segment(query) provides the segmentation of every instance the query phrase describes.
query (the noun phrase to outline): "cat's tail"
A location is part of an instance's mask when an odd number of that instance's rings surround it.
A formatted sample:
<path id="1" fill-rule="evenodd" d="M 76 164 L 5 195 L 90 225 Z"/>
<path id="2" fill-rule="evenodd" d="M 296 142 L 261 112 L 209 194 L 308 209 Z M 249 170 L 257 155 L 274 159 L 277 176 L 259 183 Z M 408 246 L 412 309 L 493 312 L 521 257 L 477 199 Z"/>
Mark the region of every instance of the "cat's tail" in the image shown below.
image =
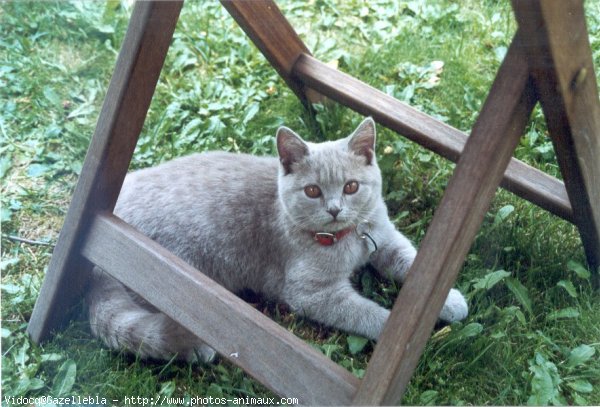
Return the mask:
<path id="1" fill-rule="evenodd" d="M 95 267 L 92 274 L 92 283 L 87 297 L 88 301 L 90 326 L 93 334 L 100 339 L 109 347 L 115 350 L 124 350 L 135 354 L 143 358 L 166 360 L 175 358 L 192 362 L 196 361 L 209 362 L 213 360 L 216 352 L 190 332 L 137 296 L 116 280 L 105 273 L 100 269 Z"/>

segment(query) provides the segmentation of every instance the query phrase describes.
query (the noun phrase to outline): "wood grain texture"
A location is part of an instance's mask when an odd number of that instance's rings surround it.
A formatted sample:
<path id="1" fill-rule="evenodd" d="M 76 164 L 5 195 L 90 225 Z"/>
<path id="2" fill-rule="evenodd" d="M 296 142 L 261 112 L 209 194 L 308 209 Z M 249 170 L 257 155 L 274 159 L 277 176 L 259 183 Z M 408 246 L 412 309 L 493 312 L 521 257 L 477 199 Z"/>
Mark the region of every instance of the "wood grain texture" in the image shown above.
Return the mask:
<path id="1" fill-rule="evenodd" d="M 579 0 L 546 1 L 527 0 L 512 2 L 520 28 L 525 33 L 520 44 L 530 56 L 529 63 L 557 156 L 558 161 L 574 213 L 574 220 L 579 229 L 590 266 L 596 271 L 596 284 L 598 284 L 598 268 L 600 264 L 600 104 L 596 79 L 584 15 L 583 2 Z"/>
<path id="2" fill-rule="evenodd" d="M 358 385 L 358 379 L 341 367 L 218 284 L 115 216 L 108 215 L 97 215 L 82 251 L 86 257 L 142 296 L 153 305 L 200 337 L 227 359 L 242 368 L 256 379 L 283 397 L 298 397 L 302 405 L 348 405 Z"/>
<path id="3" fill-rule="evenodd" d="M 36 343 L 45 339 L 65 322 L 66 310 L 79 301 L 88 276 L 89 265 L 80 255 L 80 247 L 93 214 L 98 211 L 112 211 L 117 198 L 140 132 L 162 67 L 182 5 L 182 1 L 160 1 L 156 2 L 137 2 L 125 37 L 89 149 L 62 229 L 28 327 L 29 334 Z"/>
<path id="4" fill-rule="evenodd" d="M 375 350 L 354 402 L 361 405 L 383 404 L 388 405 L 397 403 L 404 391 L 433 328 L 447 295 L 455 280 L 513 153 L 522 135 L 536 100 L 529 81 L 528 66 L 525 58 L 517 47 L 511 46 L 461 156 L 416 257 Z"/>
<path id="5" fill-rule="evenodd" d="M 311 54 L 273 0 L 248 1 L 244 0 L 221 0 L 221 3 L 279 74 L 286 83 L 303 102 L 314 103 L 321 100 L 321 96 L 316 92 L 305 89 L 302 83 L 296 80 L 292 75 L 292 69 L 298 57 L 302 54 Z"/>
<path id="6" fill-rule="evenodd" d="M 436 153 L 454 162 L 458 160 L 468 138 L 466 134 L 409 106 L 386 94 L 307 55 L 302 55 L 294 67 L 294 74 L 308 86 L 318 90 L 322 94 L 327 97 L 349 107 L 363 115 L 372 116 L 378 123 L 395 131 Z M 566 220 L 573 222 L 572 212 L 565 187 L 561 181 L 542 172 L 514 158 L 510 162 L 501 183 L 502 187 Z"/>

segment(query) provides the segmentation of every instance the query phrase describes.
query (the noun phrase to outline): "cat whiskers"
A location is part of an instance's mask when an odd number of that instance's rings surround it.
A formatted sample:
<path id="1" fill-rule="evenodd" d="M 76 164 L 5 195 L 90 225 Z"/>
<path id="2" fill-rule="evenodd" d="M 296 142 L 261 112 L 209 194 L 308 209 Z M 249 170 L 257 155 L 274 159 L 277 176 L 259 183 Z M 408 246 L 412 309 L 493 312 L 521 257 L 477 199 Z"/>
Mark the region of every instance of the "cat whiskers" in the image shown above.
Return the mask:
<path id="1" fill-rule="evenodd" d="M 313 232 L 320 231 L 328 231 L 329 228 L 333 231 L 344 229 L 350 226 L 355 226 L 367 219 L 359 213 L 361 212 L 345 209 L 346 213 L 345 214 L 344 220 L 337 220 L 337 222 L 332 221 L 330 218 L 326 217 L 321 222 L 317 221 L 315 215 L 303 215 L 292 218 L 292 223 L 288 230 L 293 233 L 301 233 L 309 231 Z"/>

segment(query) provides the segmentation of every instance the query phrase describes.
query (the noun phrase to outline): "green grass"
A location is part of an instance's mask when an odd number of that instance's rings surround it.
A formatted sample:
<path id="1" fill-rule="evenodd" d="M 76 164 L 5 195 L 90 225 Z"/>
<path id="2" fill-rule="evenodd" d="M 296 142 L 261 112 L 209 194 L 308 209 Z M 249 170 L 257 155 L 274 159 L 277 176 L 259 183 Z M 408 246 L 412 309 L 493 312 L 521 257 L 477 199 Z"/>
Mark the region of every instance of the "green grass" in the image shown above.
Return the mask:
<path id="1" fill-rule="evenodd" d="M 56 240 L 95 124 L 130 13 L 127 3 L 5 2 L 0 5 L 0 174 L 2 181 L 2 384 L 3 396 L 80 395 L 124 400 L 124 396 L 224 397 L 265 396 L 270 392 L 225 361 L 209 366 L 149 363 L 108 351 L 91 336 L 83 315 L 51 341 L 38 346 L 28 340 L 25 330 L 51 254 L 51 246 L 16 242 L 10 235 L 53 244 Z M 577 230 L 571 225 L 502 190 L 496 196 L 456 284 L 469 298 L 471 313 L 467 320 L 437 330 L 431 338 L 402 402 L 406 404 L 470 404 L 485 405 L 554 404 L 600 404 L 600 298 L 592 288 Z M 335 61 L 340 69 L 462 130 L 469 132 L 516 27 L 508 1 L 427 1 L 281 1 L 281 7 L 315 55 L 325 61 Z M 145 167 L 194 151 L 215 149 L 273 155 L 273 134 L 282 123 L 315 141 L 345 136 L 362 118 L 340 106 L 315 106 L 315 113 L 307 112 L 217 2 L 186 2 L 131 168 Z M 418 243 L 423 237 L 454 166 L 393 132 L 379 127 L 378 154 L 385 181 L 385 197 L 398 228 Z M 375 344 L 295 317 L 281 305 L 252 300 L 260 309 L 358 376 L 362 376 Z M 516 153 L 517 157 L 555 176 L 560 176 L 540 110 L 536 110 Z M 354 279 L 364 294 L 391 307 L 399 289 L 366 271 Z M 595 65 L 600 67 L 600 1 L 588 0 L 586 8 Z"/>

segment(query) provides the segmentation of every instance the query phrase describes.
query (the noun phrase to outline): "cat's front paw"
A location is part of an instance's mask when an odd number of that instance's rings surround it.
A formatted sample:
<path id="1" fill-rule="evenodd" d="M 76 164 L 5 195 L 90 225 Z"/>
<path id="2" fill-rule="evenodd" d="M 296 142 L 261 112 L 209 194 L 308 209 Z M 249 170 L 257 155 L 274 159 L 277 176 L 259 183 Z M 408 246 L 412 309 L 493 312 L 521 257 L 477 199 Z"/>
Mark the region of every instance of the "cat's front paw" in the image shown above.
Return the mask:
<path id="1" fill-rule="evenodd" d="M 440 319 L 444 321 L 449 323 L 462 320 L 466 318 L 468 314 L 468 306 L 466 301 L 462 294 L 456 289 L 451 289 L 444 305 L 440 314 Z"/>

